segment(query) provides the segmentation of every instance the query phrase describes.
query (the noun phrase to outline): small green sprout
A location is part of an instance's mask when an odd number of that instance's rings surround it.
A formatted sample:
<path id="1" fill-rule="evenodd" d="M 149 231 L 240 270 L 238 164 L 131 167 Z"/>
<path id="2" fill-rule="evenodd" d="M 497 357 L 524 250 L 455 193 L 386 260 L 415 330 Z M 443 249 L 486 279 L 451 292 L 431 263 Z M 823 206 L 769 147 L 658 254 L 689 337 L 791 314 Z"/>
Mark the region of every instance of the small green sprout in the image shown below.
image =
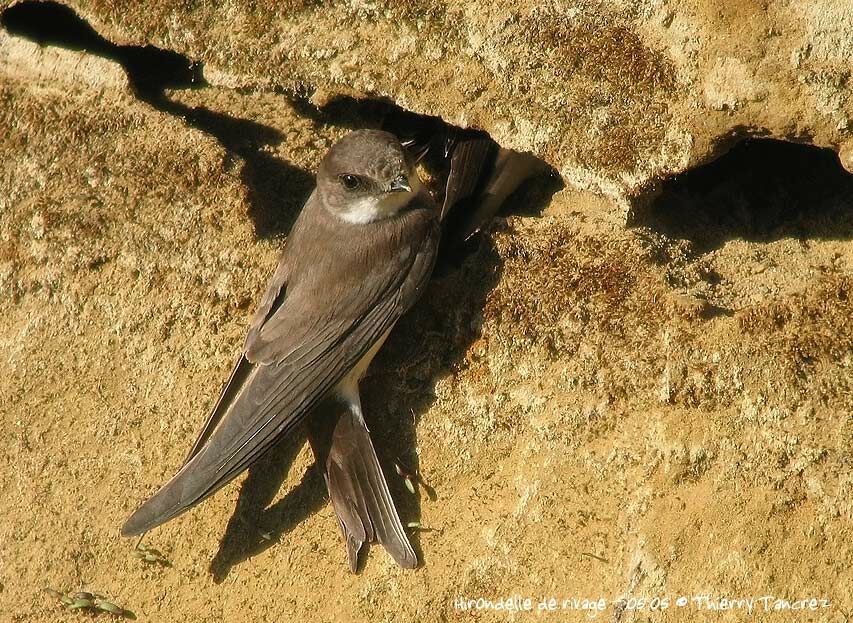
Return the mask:
<path id="1" fill-rule="evenodd" d="M 73 599 L 80 600 L 85 600 L 92 601 L 97 597 L 91 593 L 87 592 L 82 592 L 82 591 L 73 595 Z"/>
<path id="2" fill-rule="evenodd" d="M 395 463 L 395 469 L 398 475 L 403 478 L 405 486 L 413 495 L 416 494 L 416 485 L 420 485 L 426 492 L 429 499 L 434 501 L 437 497 L 434 488 L 429 485 L 418 471 L 409 469 L 398 459 Z"/>
<path id="3" fill-rule="evenodd" d="M 414 530 L 421 532 L 430 532 L 434 531 L 434 529 L 422 525 L 421 522 L 415 521 L 406 523 L 408 528 Z"/>
<path id="4" fill-rule="evenodd" d="M 172 567 L 171 562 L 156 548 L 145 546 L 141 541 L 137 544 L 131 555 L 147 563 L 154 564 L 158 564 L 167 567 Z"/>
<path id="5" fill-rule="evenodd" d="M 68 610 L 86 610 L 91 612 L 102 611 L 107 612 L 115 616 L 127 619 L 135 620 L 136 616 L 132 611 L 122 608 L 106 600 L 101 595 L 83 591 L 71 595 L 62 593 L 54 589 L 48 587 L 44 589 L 47 594 L 61 602 Z"/>
<path id="6" fill-rule="evenodd" d="M 120 615 L 125 611 L 121 608 L 112 603 L 105 600 L 100 600 L 100 599 L 96 601 L 95 606 L 99 609 L 116 615 Z"/>
<path id="7" fill-rule="evenodd" d="M 74 598 L 72 603 L 67 607 L 70 609 L 78 609 L 83 608 L 88 609 L 93 607 L 94 603 L 92 600 L 83 598 Z"/>
<path id="8" fill-rule="evenodd" d="M 395 464 L 395 469 L 398 475 L 404 479 L 404 484 L 411 494 L 416 494 L 415 484 L 419 478 L 417 472 L 413 472 L 402 466 L 402 465 L 398 460 Z"/>

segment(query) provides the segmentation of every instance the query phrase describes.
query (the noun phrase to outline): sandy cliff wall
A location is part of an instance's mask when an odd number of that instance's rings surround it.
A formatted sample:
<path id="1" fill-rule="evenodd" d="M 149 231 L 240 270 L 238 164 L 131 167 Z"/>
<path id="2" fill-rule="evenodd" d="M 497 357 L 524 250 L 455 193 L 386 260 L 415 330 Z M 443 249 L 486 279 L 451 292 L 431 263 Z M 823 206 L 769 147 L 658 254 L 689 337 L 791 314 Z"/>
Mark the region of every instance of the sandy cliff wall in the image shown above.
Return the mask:
<path id="1" fill-rule="evenodd" d="M 541 620 L 528 614 L 456 612 L 453 599 L 508 596 L 606 598 L 609 608 L 595 620 L 722 621 L 718 612 L 633 612 L 612 607 L 619 596 L 829 598 L 813 620 L 839 622 L 852 607 L 853 443 L 853 183 L 831 151 L 771 143 L 742 144 L 711 165 L 693 170 L 747 135 L 772 136 L 841 150 L 849 170 L 851 6 L 844 2 L 446 3 L 267 3 L 67 2 L 103 40 L 78 51 L 38 45 L 0 29 L 0 465 L 0 621 L 53 621 L 66 616 L 40 588 L 96 590 L 150 621 Z M 351 575 L 321 478 L 304 449 L 292 446 L 197 509 L 145 537 L 168 556 L 172 567 L 146 566 L 117 534 L 124 517 L 180 464 L 236 354 L 255 301 L 325 149 L 351 127 L 376 123 L 367 110 L 351 103 L 316 109 L 338 95 L 384 97 L 407 109 L 486 129 L 503 145 L 534 152 L 555 166 L 569 186 L 541 179 L 512 197 L 505 214 L 458 267 L 434 279 L 425 298 L 394 333 L 364 383 L 365 408 L 383 463 L 416 462 L 437 495 L 412 497 L 388 470 L 404 519 L 433 529 L 415 535 L 424 567 L 405 573 L 374 548 L 361 575 Z M 170 90 L 154 100 L 130 89 L 116 47 L 151 44 L 202 62 L 207 87 Z M 644 200 L 631 229 L 622 218 L 628 197 Z M 770 613 L 764 621 L 800 620 L 789 612 Z M 584 614 L 557 613 L 553 620 L 586 620 Z"/>

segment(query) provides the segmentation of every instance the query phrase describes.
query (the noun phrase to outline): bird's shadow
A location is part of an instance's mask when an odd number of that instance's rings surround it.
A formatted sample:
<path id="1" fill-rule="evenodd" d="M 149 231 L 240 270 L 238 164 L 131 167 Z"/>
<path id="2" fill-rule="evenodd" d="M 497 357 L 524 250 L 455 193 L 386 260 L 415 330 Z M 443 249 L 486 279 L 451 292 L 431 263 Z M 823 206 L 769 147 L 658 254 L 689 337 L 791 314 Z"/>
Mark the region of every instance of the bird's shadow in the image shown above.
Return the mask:
<path id="1" fill-rule="evenodd" d="M 227 525 L 218 550 L 208 567 L 215 583 L 221 583 L 228 575 L 232 567 L 264 551 L 269 547 L 280 542 L 281 537 L 309 517 L 323 508 L 327 500 L 325 482 L 316 464 L 305 472 L 299 484 L 277 501 L 273 503 L 283 482 L 306 440 L 304 432 L 284 438 L 248 470 L 248 474 L 242 484 L 234 512 Z"/>
<path id="2" fill-rule="evenodd" d="M 240 176 L 246 190 L 249 207 L 248 215 L 253 222 L 255 234 L 258 239 L 274 238 L 286 234 L 313 189 L 315 180 L 313 175 L 265 151 L 265 147 L 275 147 L 283 141 L 283 135 L 279 130 L 252 120 L 237 117 L 214 111 L 202 106 L 192 107 L 161 95 L 150 98 L 149 103 L 160 111 L 179 116 L 189 124 L 213 137 L 226 149 L 228 154 L 239 156 L 241 162 Z"/>
<path id="3" fill-rule="evenodd" d="M 314 186 L 314 175 L 269 153 L 264 149 L 280 145 L 284 139 L 282 132 L 264 124 L 214 111 L 202 106 L 189 106 L 168 97 L 166 90 L 200 89 L 207 86 L 202 64 L 173 51 L 151 46 L 118 45 L 106 39 L 70 8 L 59 3 L 48 2 L 24 2 L 11 6 L 0 13 L 0 23 L 11 34 L 23 37 L 44 46 L 54 46 L 86 52 L 118 63 L 125 71 L 130 89 L 139 100 L 164 113 L 182 118 L 189 125 L 215 138 L 226 151 L 226 165 L 240 166 L 241 179 L 248 191 L 249 216 L 253 222 L 256 236 L 261 239 L 279 236 L 286 233 Z"/>

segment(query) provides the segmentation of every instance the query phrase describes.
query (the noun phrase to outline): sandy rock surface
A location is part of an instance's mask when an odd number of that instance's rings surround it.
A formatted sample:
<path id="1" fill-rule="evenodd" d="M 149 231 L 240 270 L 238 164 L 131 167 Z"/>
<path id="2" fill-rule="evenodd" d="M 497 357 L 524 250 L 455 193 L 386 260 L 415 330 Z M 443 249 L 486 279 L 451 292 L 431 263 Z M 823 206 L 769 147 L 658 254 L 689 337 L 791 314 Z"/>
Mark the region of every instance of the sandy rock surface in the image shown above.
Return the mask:
<path id="1" fill-rule="evenodd" d="M 578 187 L 607 194 L 623 208 L 664 176 L 712 159 L 746 136 L 767 136 L 853 151 L 853 101 L 849 87 L 853 49 L 853 14 L 849 0 L 748 1 L 723 3 L 706 0 L 590 0 L 539 2 L 512 0 L 471 4 L 433 0 L 415 2 L 350 0 L 330 3 L 299 0 L 266 3 L 200 2 L 189 7 L 166 0 L 121 3 L 99 0 L 71 0 L 67 3 L 114 44 L 156 45 L 204 62 L 208 81 L 224 87 L 256 87 L 300 92 L 320 103 L 341 94 L 387 98 L 414 112 L 439 116 L 454 124 L 484 128 L 503 146 L 536 153 Z"/>
<path id="2" fill-rule="evenodd" d="M 543 598 L 607 600 L 596 621 L 807 621 L 792 610 L 722 614 L 692 603 L 693 596 L 828 599 L 807 620 L 843 622 L 853 607 L 853 183 L 831 151 L 760 142 L 736 147 L 725 157 L 643 194 L 633 228 L 624 226 L 624 200 L 724 151 L 737 136 L 763 134 L 849 150 L 851 10 L 846 2 L 737 3 L 737 10 L 699 2 L 495 3 L 488 9 L 453 4 L 279 2 L 276 15 L 234 4 L 110 3 L 68 3 L 115 45 L 153 44 L 204 62 L 205 88 L 168 91 L 156 102 L 135 96 L 121 67 L 107 56 L 38 45 L 0 32 L 0 392 L 0 621 L 74 620 L 40 589 L 95 590 L 149 621 L 475 621 L 591 620 L 581 611 L 534 612 Z M 313 183 L 312 172 L 329 146 L 351 128 L 376 124 L 375 116 L 356 104 L 316 110 L 336 94 L 386 96 L 407 109 L 486 129 L 503 145 L 537 152 L 573 186 L 542 178 L 520 190 L 471 254 L 435 278 L 419 306 L 400 323 L 363 383 L 365 409 L 404 519 L 431 529 L 414 535 L 423 567 L 406 573 L 374 547 L 360 575 L 351 575 L 323 481 L 306 449 L 294 443 L 202 505 L 145 537 L 172 565 L 145 565 L 117 532 L 125 517 L 180 465 L 241 344 L 248 320 L 292 221 Z M 532 597 L 534 613 L 458 611 L 454 600 L 513 596 Z M 419 468 L 435 494 L 410 495 L 389 468 L 398 457 Z M 627 597 L 669 597 L 668 609 L 635 611 L 614 605 Z"/>

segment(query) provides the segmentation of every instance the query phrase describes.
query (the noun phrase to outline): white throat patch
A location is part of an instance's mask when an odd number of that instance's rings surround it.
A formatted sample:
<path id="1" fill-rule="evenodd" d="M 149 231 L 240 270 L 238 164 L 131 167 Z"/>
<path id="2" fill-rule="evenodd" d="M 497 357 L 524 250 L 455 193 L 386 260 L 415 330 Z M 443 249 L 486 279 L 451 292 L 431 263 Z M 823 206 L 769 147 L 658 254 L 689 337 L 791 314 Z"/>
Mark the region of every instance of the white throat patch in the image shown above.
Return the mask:
<path id="1" fill-rule="evenodd" d="M 420 190 L 421 184 L 417 174 L 411 174 L 410 179 L 412 192 L 392 192 L 386 193 L 379 197 L 363 197 L 350 203 L 346 211 L 339 213 L 341 218 L 349 223 L 364 224 L 392 216 L 398 213 L 405 205 L 409 203 Z"/>

